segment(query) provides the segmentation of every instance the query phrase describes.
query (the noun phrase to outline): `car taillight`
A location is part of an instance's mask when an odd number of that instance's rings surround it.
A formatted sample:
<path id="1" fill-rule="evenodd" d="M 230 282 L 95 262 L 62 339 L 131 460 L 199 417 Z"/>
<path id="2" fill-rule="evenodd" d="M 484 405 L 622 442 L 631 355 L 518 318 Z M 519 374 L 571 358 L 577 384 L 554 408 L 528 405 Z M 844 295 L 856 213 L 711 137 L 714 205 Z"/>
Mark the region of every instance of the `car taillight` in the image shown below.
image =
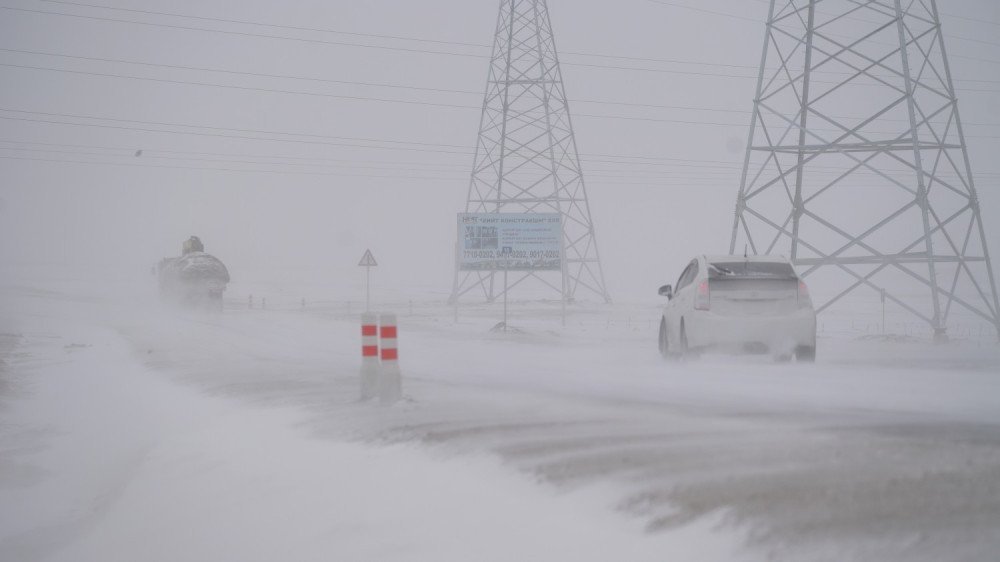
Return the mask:
<path id="1" fill-rule="evenodd" d="M 694 308 L 697 310 L 710 310 L 710 293 L 708 280 L 704 280 L 698 285 Z"/>
<path id="2" fill-rule="evenodd" d="M 810 295 L 808 287 L 805 282 L 800 280 L 798 287 L 798 300 L 800 304 L 806 304 L 810 302 Z"/>

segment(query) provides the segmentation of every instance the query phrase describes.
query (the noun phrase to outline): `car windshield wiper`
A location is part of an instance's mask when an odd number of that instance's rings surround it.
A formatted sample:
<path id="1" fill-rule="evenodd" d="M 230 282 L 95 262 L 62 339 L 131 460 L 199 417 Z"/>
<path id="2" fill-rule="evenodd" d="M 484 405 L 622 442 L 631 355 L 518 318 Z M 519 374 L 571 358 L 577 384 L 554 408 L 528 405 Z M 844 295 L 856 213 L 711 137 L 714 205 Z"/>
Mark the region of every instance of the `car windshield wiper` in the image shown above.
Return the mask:
<path id="1" fill-rule="evenodd" d="M 710 264 L 710 267 L 715 271 L 723 275 L 732 275 L 735 273 L 731 270 L 714 264 Z"/>

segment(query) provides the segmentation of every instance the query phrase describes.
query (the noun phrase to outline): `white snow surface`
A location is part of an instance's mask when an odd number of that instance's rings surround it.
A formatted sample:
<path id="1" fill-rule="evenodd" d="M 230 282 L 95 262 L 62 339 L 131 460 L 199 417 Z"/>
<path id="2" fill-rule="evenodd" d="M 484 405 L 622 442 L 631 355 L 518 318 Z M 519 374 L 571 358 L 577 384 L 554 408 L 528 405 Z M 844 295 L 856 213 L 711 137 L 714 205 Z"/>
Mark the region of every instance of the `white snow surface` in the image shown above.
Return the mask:
<path id="1" fill-rule="evenodd" d="M 67 370 L 63 366 L 38 374 L 38 397 L 64 402 L 59 418 L 47 420 L 73 441 L 53 442 L 42 465 L 62 469 L 48 482 L 26 493 L 17 505 L 48 508 L 43 512 L 11 519 L 23 532 L 68 515 L 76 520 L 54 532 L 36 532 L 35 540 L 68 540 L 66 547 L 53 553 L 52 560 L 423 560 L 600 559 L 611 551 L 633 560 L 658 560 L 665 552 L 686 553 L 691 544 L 710 546 L 715 559 L 733 552 L 735 545 L 714 543 L 708 521 L 691 527 L 677 537 L 640 535 L 638 525 L 608 512 L 606 495 L 562 496 L 502 467 L 491 457 L 437 458 L 412 446 L 373 447 L 317 440 L 295 428 L 302 418 L 289 410 L 257 411 L 174 387 L 153 378 L 111 334 L 91 333 L 88 339 L 97 350 L 73 363 L 82 369 Z M 87 407 L 72 399 L 87 395 Z"/>
<path id="2" fill-rule="evenodd" d="M 839 335 L 822 337 L 817 365 L 775 364 L 767 358 L 708 357 L 691 364 L 665 363 L 655 353 L 655 306 L 578 309 L 563 328 L 552 309 L 519 307 L 518 333 L 492 334 L 496 309 L 465 310 L 456 323 L 451 308 L 430 300 L 398 304 L 405 402 L 389 408 L 356 402 L 359 335 L 356 313 L 330 303 L 247 310 L 241 297 L 232 296 L 223 315 L 178 314 L 161 308 L 141 294 L 78 290 L 78 282 L 42 287 L 8 282 L 0 296 L 0 560 L 772 560 L 924 560 L 938 559 L 985 560 L 1000 544 L 993 531 L 1000 506 L 1000 355 L 991 341 L 965 341 L 946 346 L 872 341 Z"/>
<path id="3" fill-rule="evenodd" d="M 669 534 L 645 534 L 642 523 L 614 512 L 615 493 L 600 486 L 572 493 L 560 492 L 506 466 L 490 453 L 459 456 L 431 452 L 414 444 L 370 445 L 319 438 L 303 427 L 303 415 L 291 407 L 263 409 L 173 383 L 144 365 L 142 354 L 109 325 L 134 322 L 136 317 L 120 308 L 95 319 L 93 313 L 104 308 L 47 293 L 29 295 L 5 293 L 2 333 L 7 344 L 3 425 L 0 429 L 4 460 L 0 462 L 0 560 L 106 561 L 111 560 L 303 560 L 606 560 L 610 556 L 631 560 L 659 560 L 676 555 L 688 560 L 736 560 L 740 542 L 737 535 L 718 531 L 719 516 L 705 518 Z M 231 335 L 234 343 L 257 330 L 256 344 L 272 335 L 251 317 L 208 318 L 210 324 L 242 330 Z M 184 329 L 203 317 L 158 317 L 159 329 Z M 209 368 L 225 368 L 225 361 L 215 361 Z"/>

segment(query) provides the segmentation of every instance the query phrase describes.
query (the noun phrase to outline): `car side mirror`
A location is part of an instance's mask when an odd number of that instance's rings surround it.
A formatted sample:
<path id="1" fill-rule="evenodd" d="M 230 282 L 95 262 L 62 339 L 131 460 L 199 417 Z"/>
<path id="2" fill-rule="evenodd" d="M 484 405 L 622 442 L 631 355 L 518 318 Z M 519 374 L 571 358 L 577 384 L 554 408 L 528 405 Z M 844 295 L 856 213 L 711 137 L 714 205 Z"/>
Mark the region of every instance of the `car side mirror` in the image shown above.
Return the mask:
<path id="1" fill-rule="evenodd" d="M 666 297 L 671 300 L 673 295 L 672 285 L 665 285 L 659 288 L 658 295 Z"/>

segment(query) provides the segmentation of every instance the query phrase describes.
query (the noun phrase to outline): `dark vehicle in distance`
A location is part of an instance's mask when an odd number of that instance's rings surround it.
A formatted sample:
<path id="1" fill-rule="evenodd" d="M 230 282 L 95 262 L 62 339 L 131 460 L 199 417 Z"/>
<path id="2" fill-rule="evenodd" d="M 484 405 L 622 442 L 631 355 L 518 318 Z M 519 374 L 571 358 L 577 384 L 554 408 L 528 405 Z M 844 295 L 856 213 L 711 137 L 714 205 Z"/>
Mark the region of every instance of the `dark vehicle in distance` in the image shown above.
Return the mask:
<path id="1" fill-rule="evenodd" d="M 221 311 L 223 306 L 223 294 L 230 280 L 228 269 L 218 258 L 204 252 L 204 246 L 198 237 L 193 236 L 182 244 L 182 256 L 162 259 L 157 266 L 157 271 L 161 300 L 185 307 L 213 311 Z"/>

